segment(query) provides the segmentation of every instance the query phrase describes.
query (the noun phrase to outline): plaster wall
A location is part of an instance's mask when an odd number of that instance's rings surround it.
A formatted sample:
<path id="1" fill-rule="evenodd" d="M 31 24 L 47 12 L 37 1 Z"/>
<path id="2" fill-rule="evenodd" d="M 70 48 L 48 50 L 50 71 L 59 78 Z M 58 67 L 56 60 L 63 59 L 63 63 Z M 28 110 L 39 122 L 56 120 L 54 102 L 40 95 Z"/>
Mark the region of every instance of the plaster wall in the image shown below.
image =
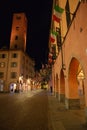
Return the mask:
<path id="1" fill-rule="evenodd" d="M 78 60 L 82 67 L 85 75 L 84 88 L 85 86 L 85 91 L 86 107 L 87 105 L 87 16 L 86 18 L 87 12 L 87 5 L 86 3 L 82 3 L 79 8 L 71 25 L 69 29 L 66 37 L 63 44 L 63 53 L 64 51 L 63 55 L 64 61 L 66 68 L 65 72 L 64 72 L 66 76 L 65 81 L 65 94 L 68 99 L 69 95 L 69 87 L 68 80 L 69 66 L 72 58 L 74 57 Z M 61 53 L 59 53 L 59 54 L 54 65 L 55 71 L 54 73 L 58 73 L 58 76 L 60 76 L 61 67 L 62 67 L 61 65 L 62 61 L 61 57 Z"/>

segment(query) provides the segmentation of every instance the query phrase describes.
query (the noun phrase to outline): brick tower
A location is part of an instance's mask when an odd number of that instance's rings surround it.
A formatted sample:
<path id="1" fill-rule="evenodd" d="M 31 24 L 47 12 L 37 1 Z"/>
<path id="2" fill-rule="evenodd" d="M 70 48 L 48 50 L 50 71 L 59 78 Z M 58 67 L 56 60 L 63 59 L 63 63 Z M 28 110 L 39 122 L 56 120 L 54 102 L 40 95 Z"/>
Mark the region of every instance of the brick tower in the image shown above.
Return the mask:
<path id="1" fill-rule="evenodd" d="M 25 53 L 26 49 L 26 43 L 27 29 L 27 19 L 25 13 L 14 13 L 13 16 L 12 27 L 10 41 L 10 49 L 14 49 L 23 50 Z"/>

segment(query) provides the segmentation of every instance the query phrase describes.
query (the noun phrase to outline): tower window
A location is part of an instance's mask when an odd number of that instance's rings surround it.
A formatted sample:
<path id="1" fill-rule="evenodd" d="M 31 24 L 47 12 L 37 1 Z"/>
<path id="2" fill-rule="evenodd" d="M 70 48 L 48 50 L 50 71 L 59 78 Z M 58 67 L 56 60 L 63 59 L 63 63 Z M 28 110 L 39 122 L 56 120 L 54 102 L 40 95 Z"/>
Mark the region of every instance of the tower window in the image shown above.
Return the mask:
<path id="1" fill-rule="evenodd" d="M 18 25 L 16 28 L 17 32 L 19 29 Z"/>
<path id="2" fill-rule="evenodd" d="M 16 50 L 18 48 L 17 44 L 15 44 L 14 47 Z"/>
<path id="3" fill-rule="evenodd" d="M 17 67 L 17 62 L 11 62 L 11 67 Z"/>
<path id="4" fill-rule="evenodd" d="M 15 39 L 16 40 L 18 40 L 18 36 L 16 34 Z"/>
<path id="5" fill-rule="evenodd" d="M 16 19 L 19 20 L 21 19 L 21 16 L 16 16 Z"/>

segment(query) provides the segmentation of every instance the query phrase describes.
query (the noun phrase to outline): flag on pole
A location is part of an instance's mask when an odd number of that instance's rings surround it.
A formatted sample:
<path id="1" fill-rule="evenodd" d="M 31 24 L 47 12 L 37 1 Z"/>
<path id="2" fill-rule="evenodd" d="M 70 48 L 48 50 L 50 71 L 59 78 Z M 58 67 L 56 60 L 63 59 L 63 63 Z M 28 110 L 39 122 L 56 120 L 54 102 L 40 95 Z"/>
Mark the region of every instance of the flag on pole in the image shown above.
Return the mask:
<path id="1" fill-rule="evenodd" d="M 54 31 L 52 31 L 52 35 L 53 33 L 56 37 L 58 34 L 58 32 Z"/>
<path id="2" fill-rule="evenodd" d="M 63 12 L 65 10 L 57 5 L 55 5 L 54 8 L 54 10 L 60 13 L 61 15 Z"/>
<path id="3" fill-rule="evenodd" d="M 50 40 L 53 44 L 54 43 L 57 35 L 58 33 L 54 31 L 51 32 Z"/>
<path id="4" fill-rule="evenodd" d="M 50 51 L 49 54 L 49 58 L 52 58 L 53 55 Z"/>
<path id="5" fill-rule="evenodd" d="M 55 38 L 54 35 L 51 34 L 50 38 L 50 42 L 53 43 L 55 42 Z"/>
<path id="6" fill-rule="evenodd" d="M 55 21 L 59 23 L 60 21 L 60 20 L 55 13 L 54 15 L 53 13 L 53 21 Z"/>
<path id="7" fill-rule="evenodd" d="M 61 18 L 61 15 L 63 12 L 65 10 L 57 5 L 55 5 L 54 8 L 53 16 L 53 20 L 57 22 L 60 22 Z"/>
<path id="8" fill-rule="evenodd" d="M 50 42 L 54 43 L 55 41 L 55 36 L 51 31 Z"/>

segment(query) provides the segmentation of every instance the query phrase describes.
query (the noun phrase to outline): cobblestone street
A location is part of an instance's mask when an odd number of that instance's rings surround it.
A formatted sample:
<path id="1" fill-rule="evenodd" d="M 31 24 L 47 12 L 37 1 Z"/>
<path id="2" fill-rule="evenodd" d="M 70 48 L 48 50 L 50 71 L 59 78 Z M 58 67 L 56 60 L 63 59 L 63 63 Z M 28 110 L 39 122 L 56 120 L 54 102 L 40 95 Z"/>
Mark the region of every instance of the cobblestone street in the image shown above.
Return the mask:
<path id="1" fill-rule="evenodd" d="M 48 91 L 38 89 L 40 90 L 34 90 L 27 93 L 9 93 L 5 94 L 1 93 L 0 96 L 0 130 L 87 130 L 87 125 L 85 121 L 85 116 L 84 109 L 70 110 L 65 109 L 65 107 L 64 103 L 60 103 L 56 97 Z"/>
<path id="2" fill-rule="evenodd" d="M 45 91 L 38 93 L 34 95 L 33 94 L 31 95 L 28 93 L 9 94 L 0 94 L 0 130 L 49 130 L 48 126 L 49 128 L 50 126 L 50 130 L 51 130 L 51 128 L 48 121 L 48 101 L 47 92 Z"/>

